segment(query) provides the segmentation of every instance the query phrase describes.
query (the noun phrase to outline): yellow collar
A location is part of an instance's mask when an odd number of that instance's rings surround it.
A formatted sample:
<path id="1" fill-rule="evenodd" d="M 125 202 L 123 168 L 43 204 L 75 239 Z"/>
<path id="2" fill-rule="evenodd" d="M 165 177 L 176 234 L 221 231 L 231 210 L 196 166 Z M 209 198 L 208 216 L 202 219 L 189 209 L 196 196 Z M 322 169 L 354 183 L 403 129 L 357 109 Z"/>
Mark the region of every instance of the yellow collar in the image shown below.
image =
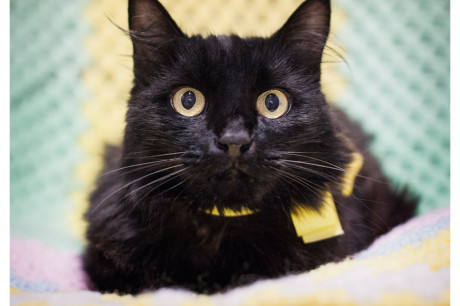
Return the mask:
<path id="1" fill-rule="evenodd" d="M 318 209 L 308 208 L 303 205 L 293 205 L 294 209 L 291 213 L 291 218 L 297 234 L 302 239 L 304 243 L 310 243 L 338 236 L 344 234 L 337 212 L 334 200 L 330 191 L 323 192 L 323 205 Z M 355 152 L 352 155 L 352 160 L 348 166 L 342 178 L 342 195 L 346 197 L 350 196 L 353 190 L 355 179 L 362 167 L 364 160 L 362 154 Z M 247 208 L 237 211 L 230 209 L 224 209 L 221 215 L 215 206 L 212 210 L 206 211 L 206 213 L 217 216 L 228 217 L 238 217 L 250 215 L 256 212 Z"/>
<path id="2" fill-rule="evenodd" d="M 251 215 L 257 212 L 247 208 L 243 208 L 239 211 L 234 210 L 226 208 L 223 209 L 223 214 L 220 214 L 216 206 L 214 206 L 212 210 L 205 211 L 207 212 L 205 213 L 209 214 L 217 216 L 230 217 L 238 217 L 250 215 Z"/>

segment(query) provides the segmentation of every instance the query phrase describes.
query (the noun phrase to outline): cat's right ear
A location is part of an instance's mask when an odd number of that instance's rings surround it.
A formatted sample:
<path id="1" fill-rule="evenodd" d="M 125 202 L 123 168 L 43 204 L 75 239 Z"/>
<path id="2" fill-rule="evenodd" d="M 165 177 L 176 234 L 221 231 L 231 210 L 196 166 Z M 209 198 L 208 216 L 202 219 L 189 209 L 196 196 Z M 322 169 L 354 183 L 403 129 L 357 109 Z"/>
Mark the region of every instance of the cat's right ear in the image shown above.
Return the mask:
<path id="1" fill-rule="evenodd" d="M 277 32 L 273 34 L 272 38 L 276 44 L 283 46 L 297 53 L 306 57 L 310 63 L 314 63 L 318 68 L 321 61 L 322 54 L 329 34 L 330 24 L 331 7 L 330 0 L 307 0 L 302 3 L 281 28 Z"/>
<path id="2" fill-rule="evenodd" d="M 178 38 L 186 37 L 162 5 L 156 0 L 129 0 L 128 10 L 129 20 L 129 32 L 133 45 L 134 72 L 136 76 L 140 74 L 147 73 L 149 68 L 159 55 L 157 52 L 163 47 L 167 45 L 172 41 Z"/>

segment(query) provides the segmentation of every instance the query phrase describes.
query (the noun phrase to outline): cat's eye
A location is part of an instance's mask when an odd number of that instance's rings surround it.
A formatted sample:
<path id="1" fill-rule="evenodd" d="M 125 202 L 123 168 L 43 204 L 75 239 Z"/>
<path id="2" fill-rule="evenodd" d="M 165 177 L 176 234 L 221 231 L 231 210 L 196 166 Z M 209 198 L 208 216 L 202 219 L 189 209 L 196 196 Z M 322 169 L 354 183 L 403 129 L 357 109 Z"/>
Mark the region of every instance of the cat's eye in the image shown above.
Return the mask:
<path id="1" fill-rule="evenodd" d="M 285 93 L 280 90 L 274 89 L 265 92 L 260 95 L 257 100 L 256 106 L 258 113 L 267 118 L 272 119 L 279 118 L 287 112 L 289 108 L 289 104 L 288 99 Z"/>
<path id="2" fill-rule="evenodd" d="M 199 90 L 189 87 L 184 87 L 176 91 L 172 99 L 172 104 L 174 109 L 180 114 L 187 117 L 193 117 L 199 115 L 203 110 L 205 106 L 205 99 L 203 94 Z"/>

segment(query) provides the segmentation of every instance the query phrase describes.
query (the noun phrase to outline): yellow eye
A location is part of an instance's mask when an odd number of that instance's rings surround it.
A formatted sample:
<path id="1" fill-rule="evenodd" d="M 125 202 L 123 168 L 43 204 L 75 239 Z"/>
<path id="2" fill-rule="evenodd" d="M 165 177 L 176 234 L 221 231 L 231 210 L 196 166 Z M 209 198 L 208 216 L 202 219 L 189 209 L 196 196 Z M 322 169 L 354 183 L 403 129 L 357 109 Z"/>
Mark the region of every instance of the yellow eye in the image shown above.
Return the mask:
<path id="1" fill-rule="evenodd" d="M 203 94 L 199 91 L 193 88 L 189 87 L 183 87 L 178 90 L 174 95 L 172 101 L 173 106 L 176 111 L 180 114 L 187 117 L 193 117 L 199 115 L 203 110 L 205 106 L 205 99 Z"/>
<path id="2" fill-rule="evenodd" d="M 285 93 L 281 91 L 276 89 L 272 89 L 265 92 L 260 95 L 257 100 L 256 106 L 258 113 L 267 118 L 272 119 L 278 118 L 285 114 L 288 111 L 289 107 L 288 99 Z"/>

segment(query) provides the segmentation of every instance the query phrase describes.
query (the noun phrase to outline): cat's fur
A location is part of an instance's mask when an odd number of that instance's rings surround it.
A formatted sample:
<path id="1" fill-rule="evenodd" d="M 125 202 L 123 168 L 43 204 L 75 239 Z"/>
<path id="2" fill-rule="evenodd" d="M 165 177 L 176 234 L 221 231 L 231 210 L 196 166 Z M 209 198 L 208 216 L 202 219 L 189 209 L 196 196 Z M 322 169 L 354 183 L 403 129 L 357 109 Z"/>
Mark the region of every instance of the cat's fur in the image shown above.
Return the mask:
<path id="1" fill-rule="evenodd" d="M 123 146 L 109 148 L 104 173 L 97 182 L 86 217 L 89 224 L 87 232 L 88 244 L 83 263 L 96 290 L 130 294 L 166 286 L 189 288 L 197 292 L 210 293 L 261 279 L 310 270 L 324 263 L 339 260 L 366 247 L 377 237 L 414 215 L 415 202 L 402 193 L 392 192 L 374 157 L 367 151 L 367 139 L 359 127 L 347 120 L 343 113 L 328 105 L 320 89 L 320 66 L 323 49 L 329 32 L 330 14 L 330 0 L 308 0 L 298 8 L 283 27 L 269 38 L 226 36 L 185 36 L 162 6 L 156 0 L 131 0 L 129 4 L 130 32 L 134 47 L 134 69 L 135 79 L 127 114 Z M 316 207 L 321 205 L 320 192 L 327 189 L 332 192 L 345 234 L 307 245 L 297 236 L 290 217 L 293 202 Z M 175 111 L 170 103 L 173 92 L 182 85 L 199 89 L 206 97 L 206 109 L 197 117 L 184 117 Z M 268 119 L 256 113 L 255 102 L 260 93 L 273 88 L 283 89 L 290 97 L 290 110 L 279 119 Z M 342 197 L 338 183 L 350 159 L 352 150 L 359 150 L 364 157 L 365 163 L 356 180 L 352 197 Z M 230 157 L 219 143 L 223 133 L 234 135 L 247 134 L 250 140 L 239 157 Z M 220 209 L 246 207 L 259 212 L 252 215 L 233 218 L 210 215 L 204 212 L 215 205 Z"/>

